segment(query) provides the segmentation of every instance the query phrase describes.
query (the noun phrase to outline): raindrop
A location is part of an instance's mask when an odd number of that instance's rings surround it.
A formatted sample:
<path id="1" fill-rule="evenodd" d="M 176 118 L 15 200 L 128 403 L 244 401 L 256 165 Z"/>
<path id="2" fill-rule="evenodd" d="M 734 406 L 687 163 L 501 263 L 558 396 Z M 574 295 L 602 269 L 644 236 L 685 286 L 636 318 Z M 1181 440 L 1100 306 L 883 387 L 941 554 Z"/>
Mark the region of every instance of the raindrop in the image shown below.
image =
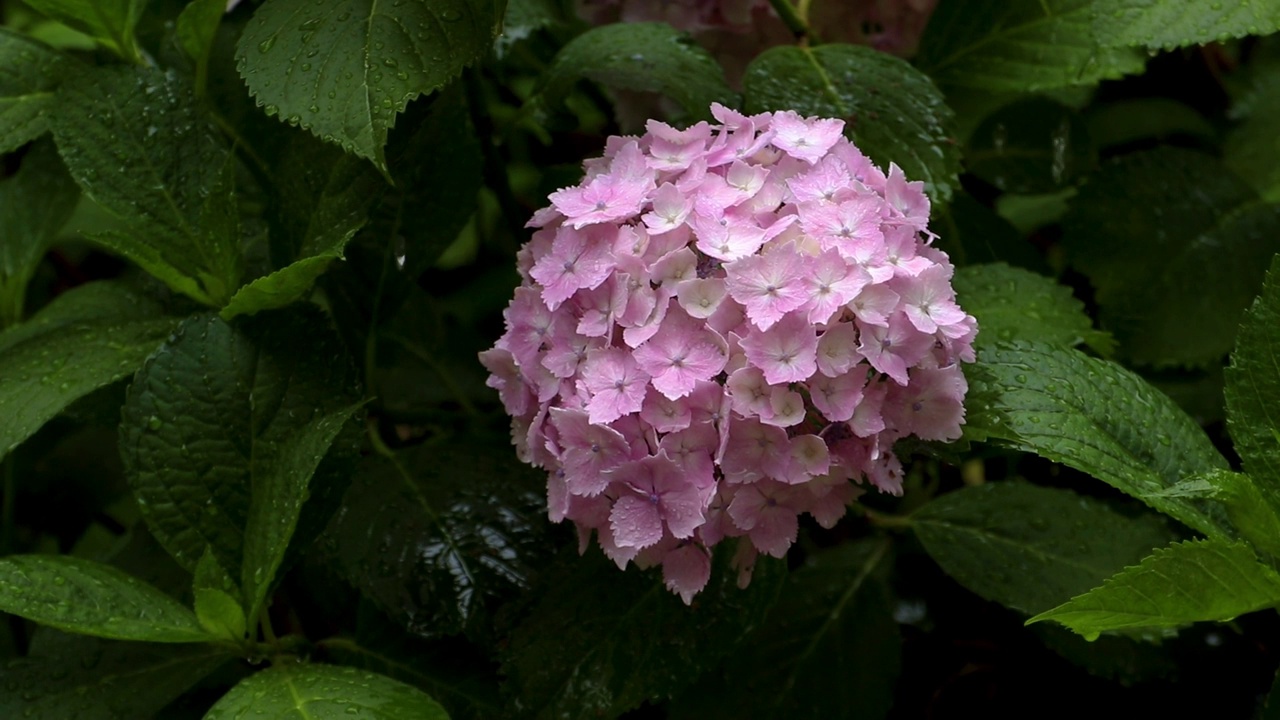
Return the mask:
<path id="1" fill-rule="evenodd" d="M 259 52 L 264 54 L 270 51 L 276 42 L 276 38 L 274 35 L 259 43 L 258 48 Z"/>

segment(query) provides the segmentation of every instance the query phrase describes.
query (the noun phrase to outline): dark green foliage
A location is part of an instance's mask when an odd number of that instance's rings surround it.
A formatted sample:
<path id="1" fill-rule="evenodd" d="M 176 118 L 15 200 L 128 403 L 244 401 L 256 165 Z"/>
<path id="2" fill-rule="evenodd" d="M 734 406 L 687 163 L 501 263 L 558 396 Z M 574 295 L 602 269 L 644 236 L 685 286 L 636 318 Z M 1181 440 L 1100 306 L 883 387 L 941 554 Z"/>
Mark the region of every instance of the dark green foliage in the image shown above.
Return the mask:
<path id="1" fill-rule="evenodd" d="M 1155 515 L 1132 517 L 1114 511 L 1104 504 L 1068 491 L 1015 483 L 995 483 L 952 492 L 931 502 L 912 515 L 911 526 L 933 558 L 953 577 L 976 593 L 1014 609 L 1031 614 L 1046 610 L 1097 585 L 1103 580 L 1175 539 L 1164 521 Z"/>
<path id="2" fill-rule="evenodd" d="M 511 453 L 493 453 L 489 446 L 475 441 L 441 441 L 390 457 L 373 458 L 363 464 L 324 537 L 324 548 L 334 556 L 337 571 L 392 619 L 414 635 L 437 636 L 464 632 L 486 635 L 493 620 L 493 606 L 527 589 L 535 568 L 546 562 L 549 551 L 541 474 L 520 463 Z"/>
<path id="3" fill-rule="evenodd" d="M 536 99 L 552 107 L 558 107 L 579 79 L 588 79 L 615 89 L 662 93 L 680 104 L 687 116 L 699 119 L 710 119 L 709 106 L 713 101 L 732 106 L 737 104 L 735 95 L 725 82 L 722 70 L 708 53 L 665 24 L 653 23 L 607 25 L 587 31 L 563 47 L 544 76 Z"/>
<path id="4" fill-rule="evenodd" d="M 729 567 L 727 552 L 718 552 L 709 585 L 689 608 L 664 588 L 656 574 L 635 572 L 618 575 L 614 566 L 595 550 L 584 557 L 564 557 L 543 579 L 535 605 L 511 638 L 503 669 L 515 694 L 513 714 L 530 718 L 615 716 L 640 705 L 647 698 L 670 698 L 687 688 L 699 673 L 733 652 L 738 642 L 763 623 L 765 614 L 774 603 L 785 572 L 776 562 L 761 561 L 747 590 L 737 588 L 736 572 Z"/>
<path id="5" fill-rule="evenodd" d="M 1063 244 L 1071 263 L 1088 276 L 1097 293 L 1103 327 L 1115 333 L 1123 353 L 1137 363 L 1156 365 L 1205 365 L 1218 362 L 1232 347 L 1239 317 L 1260 287 L 1267 264 L 1280 247 L 1280 208 L 1263 202 L 1253 190 L 1210 156 L 1171 147 L 1124 156 L 1102 167 L 1082 188 L 1064 222 Z"/>
<path id="6" fill-rule="evenodd" d="M 0 11 L 0 612 L 0 717 L 92 720 L 640 718 L 897 718 L 1114 712 L 1154 717 L 1279 715 L 1273 685 L 1280 597 L 1280 140 L 1280 6 L 1272 0 L 941 0 L 927 19 L 910 1 L 708 2 L 703 16 L 681 2 L 524 0 L 254 0 L 25 0 Z M 658 545 L 619 570 L 597 547 L 628 518 L 611 513 L 619 472 L 579 528 L 548 521 L 548 483 L 565 430 L 543 421 L 554 380 L 534 366 L 519 368 L 538 400 L 511 426 L 480 353 L 519 319 L 503 309 L 554 241 L 529 244 L 533 213 L 650 117 L 682 130 L 711 117 L 714 102 L 733 112 L 785 111 L 843 120 L 845 134 L 893 180 L 884 192 L 903 204 L 899 177 L 927 190 L 929 262 L 950 260 L 956 302 L 977 319 L 960 442 L 895 441 L 904 484 L 896 497 L 859 478 L 848 506 L 801 521 L 786 559 L 735 555 L 736 537 L 715 547 L 709 584 L 686 603 L 665 586 Z M 930 311 L 900 246 L 866 264 L 893 263 L 890 288 Z M 751 328 L 718 316 L 732 374 Z M 701 533 L 713 529 L 746 491 L 725 479 Z M 754 157 L 769 174 L 766 207 L 791 163 L 767 150 Z M 632 460 L 659 452 L 667 433 L 630 433 Z M 800 222 L 764 247 L 814 248 Z M 821 482 L 781 489 L 773 499 L 810 505 Z M 669 304 L 667 280 L 633 277 Z M 851 442 L 828 455 L 888 451 Z M 547 345 L 563 342 L 577 328 L 555 328 Z M 824 420 L 811 411 L 788 434 Z M 878 413 L 870 390 L 857 411 Z M 629 332 L 607 342 L 633 350 Z"/>

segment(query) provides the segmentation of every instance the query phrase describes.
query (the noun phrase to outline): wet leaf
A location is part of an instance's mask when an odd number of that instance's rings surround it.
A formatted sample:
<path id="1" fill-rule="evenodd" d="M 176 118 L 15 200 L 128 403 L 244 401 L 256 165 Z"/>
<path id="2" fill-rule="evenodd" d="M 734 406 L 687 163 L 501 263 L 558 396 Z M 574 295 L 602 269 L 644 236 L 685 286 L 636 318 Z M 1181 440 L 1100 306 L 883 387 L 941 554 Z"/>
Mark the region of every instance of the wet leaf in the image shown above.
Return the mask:
<path id="1" fill-rule="evenodd" d="M 1210 155 L 1166 147 L 1127 155 L 1106 164 L 1081 187 L 1063 221 L 1063 246 L 1072 265 L 1088 276 L 1096 291 L 1101 326 L 1116 335 L 1122 354 L 1138 364 L 1200 366 L 1218 363 L 1233 347 L 1239 317 L 1260 288 L 1268 262 L 1280 248 L 1280 207 L 1261 202 L 1256 193 Z"/>
<path id="2" fill-rule="evenodd" d="M 108 565 L 69 556 L 21 555 L 0 559 L 0 610 L 66 631 L 114 639 L 180 643 L 209 641 L 213 638 L 202 628 L 192 612 L 158 590 Z"/>
<path id="3" fill-rule="evenodd" d="M 1168 489 L 1188 477 L 1228 467 L 1205 433 L 1167 397 L 1119 364 L 1094 358 L 1075 350 L 1031 343 L 1019 343 L 979 349 L 977 363 L 964 368 L 971 387 L 966 402 L 966 436 L 975 440 L 993 440 L 1075 468 L 1109 484 L 1211 537 L 1231 539 L 1234 535 L 1223 508 L 1218 501 L 1169 495 Z"/>
<path id="4" fill-rule="evenodd" d="M 500 19 L 498 4 L 490 0 L 428 0 L 381 7 L 375 0 L 325 0 L 300 6 L 288 0 L 269 0 L 258 8 L 238 43 L 237 69 L 266 113 L 302 127 L 349 152 L 368 159 L 385 172 L 387 133 L 410 100 L 444 86 L 472 63 L 489 53 Z"/>
<path id="5" fill-rule="evenodd" d="M 24 318 L 27 287 L 45 253 L 73 211 L 80 196 L 79 190 L 68 174 L 51 142 L 44 141 L 35 145 L 24 157 L 18 172 L 12 177 L 0 181 L 0 227 L 5 228 L 4 242 L 0 242 L 0 328 L 11 325 Z"/>
<path id="6" fill-rule="evenodd" d="M 1228 133 L 1222 148 L 1223 159 L 1227 166 L 1258 191 L 1265 201 L 1280 202 L 1280 139 L 1274 131 L 1273 119 L 1280 113 L 1280 73 L 1272 73 L 1262 77 L 1249 97 L 1248 112 L 1241 122 Z M 1233 110 L 1238 111 L 1242 108 L 1238 104 Z"/>
<path id="7" fill-rule="evenodd" d="M 1202 44 L 1250 35 L 1264 35 L 1280 30 L 1280 6 L 1272 2 L 1181 0 L 1096 0 L 1093 7 L 1093 27 L 1098 43 L 1104 47 L 1143 46 L 1154 49 L 1170 49 L 1187 45 Z"/>
<path id="8" fill-rule="evenodd" d="M 508 0 L 502 25 L 502 32 L 495 43 L 495 47 L 500 57 L 507 53 L 514 44 L 528 37 L 540 29 L 563 21 L 561 8 L 556 0 Z"/>
<path id="9" fill-rule="evenodd" d="M 426 445 L 394 457 L 369 460 L 360 470 L 326 533 L 326 546 L 335 559 L 338 572 L 397 623 L 419 636 L 441 636 L 465 631 L 487 632 L 493 603 L 526 590 L 533 568 L 550 553 L 545 516 L 544 478 L 536 471 L 520 463 L 507 448 L 495 453 L 492 445 L 453 439 Z"/>
<path id="10" fill-rule="evenodd" d="M 1225 394 L 1227 406 L 1228 429 L 1245 470 L 1274 511 L 1280 511 L 1280 343 L 1276 331 L 1280 324 L 1280 257 L 1272 261 L 1260 295 L 1245 314 L 1241 325 L 1236 349 L 1231 356 L 1231 366 L 1225 371 Z"/>
<path id="11" fill-rule="evenodd" d="M 0 424 L 0 454 L 7 453 L 80 397 L 133 373 L 164 339 L 179 320 L 164 317 L 159 305 L 112 281 L 87 284 L 61 295 L 27 322 L 0 334 L 0 413 L 6 420 Z"/>
<path id="12" fill-rule="evenodd" d="M 133 61 L 139 58 L 134 32 L 147 0 L 29 0 L 28 5 L 45 15 L 63 23 L 92 37 L 125 59 Z"/>
<path id="13" fill-rule="evenodd" d="M 57 85 L 61 82 L 66 66 L 62 55 L 43 43 L 4 28 L 0 28 L 0 67 L 6 68 L 6 72 L 0 75 L 0 153 L 11 152 L 44 133 L 48 128 L 48 112 L 53 104 Z"/>
<path id="14" fill-rule="evenodd" d="M 1030 619 L 1028 623 L 1053 619 L 1090 640 L 1107 630 L 1174 627 L 1197 621 L 1223 621 L 1280 603 L 1280 574 L 1261 564 L 1245 544 L 1210 539 L 1184 542 L 1160 549 L 1136 566 L 1125 569 L 1095 589 Z"/>
<path id="15" fill-rule="evenodd" d="M 239 587 L 220 565 L 210 549 L 206 549 L 195 569 L 193 584 L 194 610 L 200 623 L 210 634 L 235 641 L 241 641 L 246 637 L 247 623 L 245 612 L 241 605 Z"/>
<path id="16" fill-rule="evenodd" d="M 737 104 L 736 95 L 725 81 L 722 68 L 709 53 L 667 24 L 630 22 L 604 25 L 590 29 L 572 40 L 561 49 L 544 75 L 535 100 L 552 108 L 559 108 L 578 80 L 587 79 L 610 88 L 663 94 L 678 103 L 689 119 L 711 119 L 710 106 L 713 101 L 733 107 Z"/>
<path id="17" fill-rule="evenodd" d="M 344 490 L 358 450 L 359 425 L 352 421 L 344 432 L 339 428 L 359 396 L 353 368 L 341 345 L 318 311 L 299 308 L 258 315 L 233 326 L 212 315 L 188 318 L 137 374 L 123 409 L 119 440 L 127 476 L 150 530 L 182 566 L 194 570 L 207 545 L 230 576 L 240 578 L 247 611 L 261 603 L 288 543 L 306 545 L 332 510 L 331 496 Z M 308 490 L 313 500 L 302 508 Z"/>
<path id="18" fill-rule="evenodd" d="M 208 70 L 209 54 L 215 40 L 220 23 L 228 5 L 222 0 L 193 0 L 179 14 L 177 22 L 177 37 L 179 43 L 187 54 L 196 64 L 196 86 L 198 95 L 203 93 Z"/>
<path id="19" fill-rule="evenodd" d="M 958 269 L 953 279 L 958 303 L 978 320 L 980 330 L 975 342 L 983 346 L 1014 340 L 1032 341 L 1070 347 L 1085 343 L 1101 354 L 1108 355 L 1114 348 L 1114 342 L 1107 334 L 1094 329 L 1081 301 L 1074 297 L 1070 289 L 1044 276 L 1000 263 L 974 265 Z"/>
<path id="20" fill-rule="evenodd" d="M 175 75 L 138 67 L 94 67 L 75 72 L 59 90 L 61 111 L 51 116 L 52 128 L 66 166 L 87 195 L 128 226 L 128 232 L 99 233 L 91 238 L 131 260 L 173 288 L 207 305 L 222 306 L 239 285 L 241 273 L 239 220 L 232 185 L 233 159 L 208 127 L 190 88 Z"/>
<path id="21" fill-rule="evenodd" d="M 1143 70 L 1145 54 L 1129 48 L 1099 49 L 1095 41 L 1091 0 L 942 0 L 933 14 L 921 40 L 916 64 L 939 84 L 1009 91 L 1031 91 L 1090 84 Z"/>
<path id="22" fill-rule="evenodd" d="M 955 580 L 985 598 L 1029 614 L 1044 611 L 1094 587 L 1107 578 L 1176 539 L 1164 520 L 1152 514 L 1126 517 L 1105 504 L 1070 491 L 1013 482 L 1002 482 L 969 487 L 939 496 L 911 516 L 911 526 L 932 558 Z"/>
<path id="23" fill-rule="evenodd" d="M 192 686 L 232 659 L 226 648 L 213 645 L 182 645 L 110 641 L 41 629 L 35 636 L 29 657 L 12 661 L 0 668 L 0 686 L 8 691 L 0 693 L 0 716 L 28 720 L 113 720 L 151 717 Z"/>
<path id="24" fill-rule="evenodd" d="M 829 44 L 814 48 L 780 47 L 763 52 L 749 65 L 743 80 L 745 106 L 749 112 L 790 109 L 803 115 L 840 118 L 846 122 L 846 133 L 864 153 L 886 171 L 890 162 L 898 163 L 908 179 L 924 181 L 927 193 L 936 201 L 946 201 L 956 188 L 961 153 L 955 139 L 954 115 L 930 78 L 898 58 L 860 46 Z"/>
<path id="25" fill-rule="evenodd" d="M 203 720 L 238 720 L 250 713 L 262 720 L 347 720 L 354 716 L 378 720 L 448 720 L 449 716 L 430 696 L 410 686 L 378 674 L 353 668 L 314 664 L 280 664 L 246 678 L 233 688 L 208 711 Z"/>

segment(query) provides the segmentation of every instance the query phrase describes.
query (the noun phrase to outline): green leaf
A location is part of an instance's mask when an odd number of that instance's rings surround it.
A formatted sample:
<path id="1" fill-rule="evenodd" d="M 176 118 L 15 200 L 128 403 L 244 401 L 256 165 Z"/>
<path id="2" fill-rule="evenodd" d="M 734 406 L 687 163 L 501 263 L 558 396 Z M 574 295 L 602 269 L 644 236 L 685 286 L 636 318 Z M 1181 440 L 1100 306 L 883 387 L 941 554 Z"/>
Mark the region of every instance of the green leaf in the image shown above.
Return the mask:
<path id="1" fill-rule="evenodd" d="M 1087 84 L 1142 71 L 1145 54 L 1128 48 L 1102 49 L 1095 45 L 1091 8 L 1094 0 L 942 0 L 933 14 L 921 40 L 916 64 L 939 84 L 1009 91 L 1032 91 Z"/>
<path id="2" fill-rule="evenodd" d="M 0 424 L 0 454 L 8 453 L 76 399 L 133 373 L 170 332 L 178 320 L 163 317 L 156 304 L 113 282 L 97 282 L 76 288 L 62 295 L 27 322 L 0 334 L 0 412 L 6 420 Z"/>
<path id="3" fill-rule="evenodd" d="M 150 718 L 198 682 L 232 659 L 226 647 L 211 644 L 183 645 L 108 641 L 86 636 L 67 635 L 43 628 L 37 632 L 28 657 L 10 661 L 0 668 L 0 686 L 22 690 L 0 693 L 0 717 L 34 720 L 116 720 L 120 718 Z"/>
<path id="4" fill-rule="evenodd" d="M 711 119 L 710 106 L 714 101 L 729 106 L 737 106 L 736 95 L 724 79 L 723 69 L 710 54 L 687 37 L 665 23 L 614 23 L 589 29 L 562 47 L 543 76 L 534 100 L 558 109 L 578 81 L 585 78 L 611 88 L 663 94 L 680 105 L 687 117 L 694 120 Z"/>
<path id="5" fill-rule="evenodd" d="M 718 698 L 726 717 L 753 718 L 805 717 L 850 718 L 885 717 L 894 700 L 893 688 L 899 672 L 902 641 L 883 584 L 874 577 L 890 558 L 888 538 L 880 537 L 847 544 L 812 556 L 804 567 L 789 576 L 778 601 L 766 619 L 731 656 L 725 671 L 736 690 Z"/>
<path id="6" fill-rule="evenodd" d="M 326 456 L 325 450 L 337 416 L 348 413 L 359 397 L 353 368 L 340 343 L 319 312 L 300 308 L 255 316 L 233 326 L 215 316 L 199 315 L 187 319 L 137 374 L 121 413 L 120 442 L 125 471 L 150 530 L 179 563 L 193 571 L 208 545 L 231 577 L 241 577 L 247 610 L 254 606 L 272 580 L 273 566 L 284 547 L 264 547 L 265 542 L 287 543 L 295 521 L 307 528 L 294 542 L 308 542 L 317 518 L 297 519 L 298 487 L 311 478 L 312 496 L 331 494 L 330 484 L 343 488 L 356 454 L 349 434 Z M 281 527 L 267 530 L 264 515 L 274 512 Z M 289 496 L 274 498 L 266 494 L 288 487 Z"/>
<path id="7" fill-rule="evenodd" d="M 1142 46 L 1153 49 L 1172 49 L 1180 46 L 1202 44 L 1250 35 L 1264 35 L 1280 30 L 1280 5 L 1268 1 L 1252 2 L 1246 0 L 1207 2 L 1203 0 L 1096 0 L 1093 4 L 1093 27 L 1098 44 L 1105 47 Z"/>
<path id="8" fill-rule="evenodd" d="M 219 26 L 228 4 L 223 0 L 192 0 L 180 13 L 177 20 L 177 39 L 184 51 L 196 64 L 196 94 L 203 94 L 208 72 L 209 54 L 215 40 Z"/>
<path id="9" fill-rule="evenodd" d="M 1071 263 L 1088 277 L 1096 289 L 1101 325 L 1116 335 L 1123 353 L 1138 364 L 1204 366 L 1219 362 L 1233 347 L 1238 319 L 1261 285 L 1267 263 L 1280 248 L 1280 207 L 1261 203 L 1254 192 L 1213 157 L 1190 151 L 1166 147 L 1123 156 L 1103 166 L 1080 190 L 1063 222 L 1063 246 Z"/>
<path id="10" fill-rule="evenodd" d="M 1198 481 L 1207 485 L 1208 496 L 1217 497 L 1222 500 L 1233 526 L 1259 550 L 1280 559 L 1280 516 L 1272 498 L 1266 497 L 1263 489 L 1250 475 L 1220 470 L 1186 481 L 1182 485 L 1192 485 Z M 1264 489 L 1274 491 L 1274 486 Z"/>
<path id="11" fill-rule="evenodd" d="M 845 119 L 847 133 L 858 147 L 884 169 L 892 162 L 899 164 L 909 180 L 922 180 L 932 199 L 946 201 L 958 185 L 960 154 L 955 138 L 954 117 L 933 81 L 901 59 L 865 47 L 834 44 L 811 48 L 777 47 L 760 54 L 747 68 L 743 81 L 745 106 L 749 112 L 790 109 L 802 114 Z"/>
<path id="12" fill-rule="evenodd" d="M 1261 77 L 1250 97 L 1248 113 L 1240 123 L 1227 134 L 1222 150 L 1225 164 L 1259 192 L 1267 202 L 1280 202 L 1280 139 L 1274 131 L 1273 120 L 1280 112 L 1280 73 L 1273 72 Z M 1240 109 L 1238 104 L 1234 110 Z"/>
<path id="13" fill-rule="evenodd" d="M 202 628 L 192 612 L 155 588 L 110 566 L 69 556 L 20 555 L 0 559 L 0 610 L 66 631 L 106 638 L 158 642 L 207 642 L 212 639 Z"/>
<path id="14" fill-rule="evenodd" d="M 1142 141 L 1187 138 L 1216 144 L 1218 132 L 1198 111 L 1185 104 L 1168 98 L 1147 97 L 1125 99 L 1091 107 L 1085 117 L 1090 135 L 1098 149 L 1106 149 Z"/>
<path id="15" fill-rule="evenodd" d="M 393 457 L 373 460 L 362 466 L 326 534 L 325 546 L 336 559 L 337 571 L 386 614 L 414 634 L 440 636 L 466 631 L 485 631 L 491 619 L 490 605 L 524 591 L 533 572 L 548 555 L 550 543 L 546 536 L 544 484 L 538 472 L 520 463 L 511 451 L 492 452 L 499 439 L 490 444 L 459 440 L 429 444 Z M 419 548 L 408 554 L 403 548 Z"/>
<path id="16" fill-rule="evenodd" d="M 148 0 L 27 0 L 27 4 L 44 15 L 61 22 L 92 37 L 126 60 L 137 61 L 139 56 L 134 33 L 134 29 Z"/>
<path id="17" fill-rule="evenodd" d="M 978 320 L 979 332 L 976 341 L 980 346 L 989 346 L 1004 341 L 1020 340 L 1070 347 L 1085 343 L 1101 354 L 1106 355 L 1112 351 L 1114 343 L 1107 334 L 1094 329 L 1082 303 L 1072 295 L 1071 289 L 1039 274 L 1000 263 L 959 267 L 953 279 L 958 303 Z"/>
<path id="18" fill-rule="evenodd" d="M 354 234 L 367 222 L 370 210 L 387 186 L 380 174 L 364 162 L 304 135 L 295 135 L 275 168 L 279 199 L 272 222 L 272 233 L 281 239 L 277 261 L 281 265 L 326 254 L 338 254 Z"/>
<path id="19" fill-rule="evenodd" d="M 1260 295 L 1245 315 L 1240 327 L 1236 348 L 1231 357 L 1231 364 L 1225 373 L 1225 395 L 1227 406 L 1228 429 L 1246 472 L 1255 480 L 1262 494 L 1273 509 L 1280 510 L 1280 341 L 1275 332 L 1280 325 L 1280 256 L 1273 258 Z"/>
<path id="20" fill-rule="evenodd" d="M 47 119 L 54 102 L 55 91 L 63 76 L 66 64 L 62 55 L 43 43 L 0 27 L 0 154 L 11 152 L 44 133 L 48 129 Z"/>
<path id="21" fill-rule="evenodd" d="M 245 612 L 239 599 L 241 594 L 236 583 L 220 565 L 210 549 L 206 548 L 194 572 L 193 588 L 195 613 L 202 627 L 212 635 L 240 642 L 246 637 L 247 624 Z"/>
<path id="22" fill-rule="evenodd" d="M 1024 235 L 1031 235 L 1041 228 L 1058 224 L 1063 216 L 1067 213 L 1069 201 L 1076 196 L 1077 190 L 1074 186 L 1054 193 L 1032 195 L 1002 194 L 995 199 L 995 208 L 998 214 Z"/>
<path id="23" fill-rule="evenodd" d="M 1225 621 L 1242 614 L 1280 604 L 1280 575 L 1259 562 L 1247 545 L 1212 539 L 1179 543 L 1156 551 L 1136 566 L 1128 568 L 1107 580 L 1103 585 L 1053 609 L 1031 618 L 1028 623 L 1052 619 L 1091 640 L 1104 631 L 1127 629 L 1175 627 L 1196 621 Z"/>
<path id="24" fill-rule="evenodd" d="M 319 137 L 386 168 L 384 150 L 388 131 L 410 100 L 440 88 L 490 51 L 500 16 L 495 0 L 423 0 L 382 7 L 374 0 L 325 0 L 300 6 L 290 0 L 267 0 L 257 11 L 241 37 L 237 50 L 237 69 L 267 113 L 300 125 Z"/>
<path id="25" fill-rule="evenodd" d="M 693 683 L 699 672 L 714 666 L 760 623 L 775 600 L 785 572 L 779 563 L 761 559 L 748 589 L 739 589 L 726 552 L 718 553 L 709 583 L 690 608 L 665 588 L 655 573 L 642 573 L 633 568 L 623 573 L 594 549 L 585 557 L 569 557 L 558 569 L 548 572 L 531 613 L 512 634 L 503 669 L 519 700 L 519 717 L 576 719 L 615 717 L 649 699 L 671 698 Z"/>
<path id="26" fill-rule="evenodd" d="M 86 68 L 70 77 L 58 92 L 62 110 L 51 117 L 52 127 L 66 165 L 87 195 L 128 225 L 130 231 L 104 234 L 92 238 L 131 260 L 178 291 L 208 305 L 222 306 L 239 285 L 241 271 L 239 222 L 231 180 L 234 160 L 209 129 L 189 88 L 175 75 L 141 68 L 101 67 Z"/>
<path id="27" fill-rule="evenodd" d="M 911 516 L 911 526 L 930 555 L 955 580 L 985 598 L 1029 614 L 1044 611 L 1094 587 L 1107 578 L 1176 539 L 1163 520 L 1153 515 L 1125 516 L 1101 502 L 1068 491 L 1013 482 L 1002 482 L 969 487 L 939 496 Z"/>
<path id="28" fill-rule="evenodd" d="M 502 34 L 496 39 L 495 48 L 500 58 L 506 54 L 514 44 L 528 37 L 538 30 L 558 23 L 563 20 L 562 13 L 557 0 L 507 0 L 502 27 Z"/>
<path id="29" fill-rule="evenodd" d="M 358 403 L 324 413 L 315 413 L 305 425 L 293 429 L 280 446 L 275 457 L 253 475 L 252 494 L 245 533 L 242 579 L 247 616 L 257 617 L 284 561 L 286 552 L 301 520 L 303 507 L 310 496 L 310 481 L 326 454 L 363 404 Z M 348 380 L 347 391 L 353 384 Z"/>
<path id="30" fill-rule="evenodd" d="M 0 244 L 0 329 L 23 319 L 28 285 L 46 251 L 70 216 L 79 198 L 79 190 L 71 179 L 50 142 L 40 142 L 26 154 L 16 175 L 0 181 L 0 227 L 5 228 L 4 240 Z"/>
<path id="31" fill-rule="evenodd" d="M 356 716 L 377 720 L 448 720 L 448 715 L 440 705 L 428 695 L 410 686 L 378 674 L 347 667 L 315 664 L 280 664 L 242 680 L 217 702 L 204 716 L 204 720 L 237 720 L 251 713 L 262 720 L 344 720 Z"/>
<path id="32" fill-rule="evenodd" d="M 1097 157 L 1083 119 L 1069 107 L 1044 97 L 1034 97 L 1007 105 L 986 118 L 970 138 L 965 163 L 969 171 L 1003 191 L 1018 193 L 1041 193 L 1054 191 L 1074 184 L 1096 165 Z"/>
<path id="33" fill-rule="evenodd" d="M 240 288 L 220 314 L 226 320 L 288 305 L 305 297 L 334 260 L 341 259 L 347 243 L 368 220 L 370 209 L 382 194 L 385 183 L 379 174 L 366 163 L 305 136 L 295 136 L 275 168 L 278 181 L 279 203 L 272 218 L 273 253 L 285 266 Z"/>
<path id="34" fill-rule="evenodd" d="M 250 315 L 266 310 L 281 308 L 301 299 L 309 293 L 317 278 L 325 272 L 331 262 L 340 257 L 340 249 L 300 260 L 270 274 L 257 279 L 240 288 L 220 312 L 221 317 L 228 321 L 242 315 Z"/>
<path id="35" fill-rule="evenodd" d="M 241 641 L 245 638 L 247 625 L 244 611 L 238 598 L 221 590 L 206 588 L 196 588 L 194 592 L 196 614 L 201 627 L 212 637 Z"/>
<path id="36" fill-rule="evenodd" d="M 1188 476 L 1227 468 L 1227 463 L 1200 428 L 1168 398 L 1133 373 L 1112 362 L 1091 358 L 1078 351 L 1040 344 L 1022 343 L 979 349 L 978 362 L 965 368 L 970 385 L 965 432 L 968 437 L 979 440 L 990 438 L 1080 470 L 1136 498 L 1211 537 L 1233 538 L 1222 506 L 1214 501 L 1166 495 L 1166 490 Z"/>

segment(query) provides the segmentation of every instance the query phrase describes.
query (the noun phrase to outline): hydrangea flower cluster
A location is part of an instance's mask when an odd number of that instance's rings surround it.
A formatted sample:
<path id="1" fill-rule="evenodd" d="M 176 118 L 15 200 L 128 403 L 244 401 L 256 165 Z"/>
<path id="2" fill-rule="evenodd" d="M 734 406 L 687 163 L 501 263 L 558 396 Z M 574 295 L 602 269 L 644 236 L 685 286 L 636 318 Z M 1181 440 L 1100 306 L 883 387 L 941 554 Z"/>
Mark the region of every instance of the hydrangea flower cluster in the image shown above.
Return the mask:
<path id="1" fill-rule="evenodd" d="M 959 436 L 967 385 L 958 362 L 972 360 L 976 321 L 957 306 L 950 283 L 953 267 L 945 254 L 929 245 L 929 198 L 894 165 L 884 174 L 844 136 L 841 120 L 805 118 L 789 111 L 747 116 L 715 104 L 716 125 L 702 122 L 682 131 L 653 120 L 642 137 L 611 137 L 603 157 L 586 161 L 582 184 L 555 192 L 528 225 L 537 229 L 517 257 L 522 283 L 505 313 L 506 332 L 481 358 L 512 419 L 513 439 L 522 460 L 547 470 L 550 519 L 576 523 L 584 552 L 592 534 L 618 567 L 662 565 L 666 585 L 688 602 L 709 580 L 711 548 L 728 537 L 743 537 L 736 559 L 744 585 L 758 552 L 781 558 L 796 539 L 799 515 L 807 513 L 827 528 L 840 519 L 864 479 L 887 493 L 901 493 L 902 468 L 891 447 L 901 437 L 951 441 Z"/>

